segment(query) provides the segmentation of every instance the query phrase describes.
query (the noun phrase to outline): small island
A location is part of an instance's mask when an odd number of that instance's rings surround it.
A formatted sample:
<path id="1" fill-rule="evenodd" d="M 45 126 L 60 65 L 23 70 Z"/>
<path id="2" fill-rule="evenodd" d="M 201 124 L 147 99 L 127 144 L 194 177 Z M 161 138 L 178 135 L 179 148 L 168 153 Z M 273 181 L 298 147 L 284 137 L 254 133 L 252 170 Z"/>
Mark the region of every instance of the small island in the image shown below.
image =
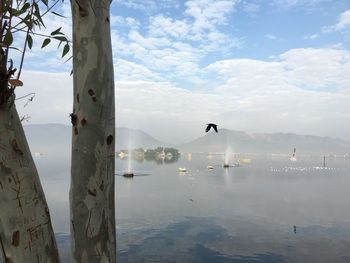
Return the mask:
<path id="1" fill-rule="evenodd" d="M 148 161 L 153 161 L 157 163 L 157 164 L 170 163 L 177 162 L 180 157 L 180 153 L 177 149 L 169 147 L 158 147 L 154 149 L 146 149 L 140 148 L 129 150 L 122 150 L 116 153 L 116 157 L 117 156 L 121 159 L 126 159 L 130 157 L 137 161 L 142 162 L 145 160 Z"/>

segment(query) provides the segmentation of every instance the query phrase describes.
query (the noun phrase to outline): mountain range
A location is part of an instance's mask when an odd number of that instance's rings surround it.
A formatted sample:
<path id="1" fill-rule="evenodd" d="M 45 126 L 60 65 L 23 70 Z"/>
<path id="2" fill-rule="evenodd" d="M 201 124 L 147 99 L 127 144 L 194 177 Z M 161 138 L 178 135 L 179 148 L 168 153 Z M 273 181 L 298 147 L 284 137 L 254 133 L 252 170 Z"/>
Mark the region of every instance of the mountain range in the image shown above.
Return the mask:
<path id="1" fill-rule="evenodd" d="M 162 142 L 141 130 L 130 129 L 126 128 L 116 128 L 116 152 L 122 149 L 139 148 L 155 148 L 159 146 L 171 146 L 187 152 L 224 152 L 229 145 L 233 153 L 254 153 L 267 154 L 271 153 L 282 154 L 287 154 L 292 153 L 294 146 L 297 150 L 297 153 L 304 154 L 344 154 L 350 152 L 350 142 L 341 139 L 308 135 L 300 135 L 289 133 L 259 133 L 251 134 L 241 131 L 237 131 L 225 129 L 220 129 L 218 133 L 210 132 L 190 142 L 179 145 L 174 145 L 170 143 Z M 31 125 L 25 125 L 24 128 L 32 152 L 66 154 L 70 154 L 71 146 L 71 127 L 63 124 L 33 124 Z"/>

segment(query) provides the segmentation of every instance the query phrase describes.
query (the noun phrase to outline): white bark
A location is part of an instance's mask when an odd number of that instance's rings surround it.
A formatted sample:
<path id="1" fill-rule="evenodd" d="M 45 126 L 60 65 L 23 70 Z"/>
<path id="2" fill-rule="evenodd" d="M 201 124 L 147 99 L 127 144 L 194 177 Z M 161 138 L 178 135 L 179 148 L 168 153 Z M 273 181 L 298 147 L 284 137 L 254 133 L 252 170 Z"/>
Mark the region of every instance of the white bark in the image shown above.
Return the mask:
<path id="1" fill-rule="evenodd" d="M 21 262 L 32 263 L 51 262 L 59 262 L 58 254 L 48 208 L 40 181 L 25 136 L 21 123 L 14 105 L 12 96 L 8 101 L 0 106 L 0 250 L 5 262 Z"/>
<path id="2" fill-rule="evenodd" d="M 73 112 L 71 116 L 73 127 L 70 200 L 71 220 L 71 262 L 116 262 L 115 213 L 114 179 L 115 129 L 114 80 L 109 18 L 110 1 L 102 0 L 71 0 L 73 23 L 73 63 L 74 95 Z"/>

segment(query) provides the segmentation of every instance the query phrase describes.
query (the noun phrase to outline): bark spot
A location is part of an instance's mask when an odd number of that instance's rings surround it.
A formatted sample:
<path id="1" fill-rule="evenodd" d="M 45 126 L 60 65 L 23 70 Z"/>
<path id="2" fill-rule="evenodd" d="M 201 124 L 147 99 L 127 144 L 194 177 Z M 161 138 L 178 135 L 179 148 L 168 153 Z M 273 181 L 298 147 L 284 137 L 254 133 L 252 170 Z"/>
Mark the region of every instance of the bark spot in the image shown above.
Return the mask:
<path id="1" fill-rule="evenodd" d="M 81 125 L 84 126 L 85 126 L 87 122 L 85 118 L 85 116 L 81 121 Z"/>
<path id="2" fill-rule="evenodd" d="M 78 6 L 78 10 L 81 17 L 86 17 L 88 15 L 88 11 L 87 10 L 86 5 L 84 5 L 84 1 L 79 0 L 75 0 L 75 1 Z"/>
<path id="3" fill-rule="evenodd" d="M 96 102 L 97 101 L 95 93 L 91 88 L 90 90 L 89 88 L 88 93 L 94 102 Z"/>
<path id="4" fill-rule="evenodd" d="M 14 138 L 11 143 L 13 150 L 17 153 L 21 155 L 23 155 L 23 153 L 21 149 L 19 147 L 16 140 Z"/>
<path id="5" fill-rule="evenodd" d="M 78 131 L 77 127 L 74 127 L 74 134 L 77 135 L 78 135 Z"/>
<path id="6" fill-rule="evenodd" d="M 108 17 L 106 17 L 106 22 L 109 23 L 110 22 L 110 18 Z"/>
<path id="7" fill-rule="evenodd" d="M 13 182 L 12 181 L 11 177 L 8 178 L 9 183 Z"/>
<path id="8" fill-rule="evenodd" d="M 93 90 L 91 88 L 90 90 L 89 88 L 88 93 L 90 96 L 94 96 L 95 94 Z"/>
<path id="9" fill-rule="evenodd" d="M 12 245 L 16 247 L 19 246 L 20 237 L 20 233 L 17 229 L 17 231 L 13 232 L 12 239 Z"/>
<path id="10" fill-rule="evenodd" d="M 91 196 L 96 196 L 97 194 L 97 193 L 96 189 L 90 190 L 89 188 L 88 190 L 88 194 L 93 195 Z"/>
<path id="11" fill-rule="evenodd" d="M 78 103 L 80 103 L 79 93 L 77 93 L 76 98 Z"/>
<path id="12" fill-rule="evenodd" d="M 71 220 L 71 221 L 73 232 L 75 232 L 75 226 L 73 220 Z"/>
<path id="13" fill-rule="evenodd" d="M 45 206 L 45 212 L 48 217 L 50 216 L 49 210 L 48 206 Z"/>
<path id="14" fill-rule="evenodd" d="M 111 135 L 108 135 L 106 140 L 107 144 L 107 145 L 111 145 L 113 141 L 113 135 L 109 134 Z"/>
<path id="15" fill-rule="evenodd" d="M 75 127 L 76 126 L 78 121 L 78 117 L 75 113 L 71 113 L 70 116 L 72 125 Z"/>
<path id="16" fill-rule="evenodd" d="M 104 189 L 104 180 L 102 180 L 101 185 L 99 187 L 102 192 Z"/>
<path id="17" fill-rule="evenodd" d="M 33 188 L 36 194 L 38 194 L 38 192 L 36 184 L 34 182 L 33 187 Z"/>

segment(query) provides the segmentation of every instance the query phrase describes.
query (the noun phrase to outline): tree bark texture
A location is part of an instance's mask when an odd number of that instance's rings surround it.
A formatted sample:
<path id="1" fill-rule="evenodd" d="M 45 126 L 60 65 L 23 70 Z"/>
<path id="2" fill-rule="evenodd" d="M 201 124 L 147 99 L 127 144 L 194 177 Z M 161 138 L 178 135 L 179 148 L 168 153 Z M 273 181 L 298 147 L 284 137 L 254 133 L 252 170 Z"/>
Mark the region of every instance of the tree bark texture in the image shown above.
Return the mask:
<path id="1" fill-rule="evenodd" d="M 112 54 L 109 19 L 110 1 L 102 0 L 71 0 L 73 24 L 73 69 L 74 95 L 73 112 L 71 116 L 72 126 L 72 155 L 70 201 L 71 225 L 71 262 L 116 262 L 115 209 L 114 161 L 115 155 L 115 116 L 114 93 L 114 79 Z"/>
<path id="2" fill-rule="evenodd" d="M 13 95 L 8 101 L 0 106 L 0 249 L 4 262 L 23 263 L 59 262 L 58 253 L 51 223 L 49 211 L 39 177 L 30 152 L 20 120 L 14 104 Z"/>

